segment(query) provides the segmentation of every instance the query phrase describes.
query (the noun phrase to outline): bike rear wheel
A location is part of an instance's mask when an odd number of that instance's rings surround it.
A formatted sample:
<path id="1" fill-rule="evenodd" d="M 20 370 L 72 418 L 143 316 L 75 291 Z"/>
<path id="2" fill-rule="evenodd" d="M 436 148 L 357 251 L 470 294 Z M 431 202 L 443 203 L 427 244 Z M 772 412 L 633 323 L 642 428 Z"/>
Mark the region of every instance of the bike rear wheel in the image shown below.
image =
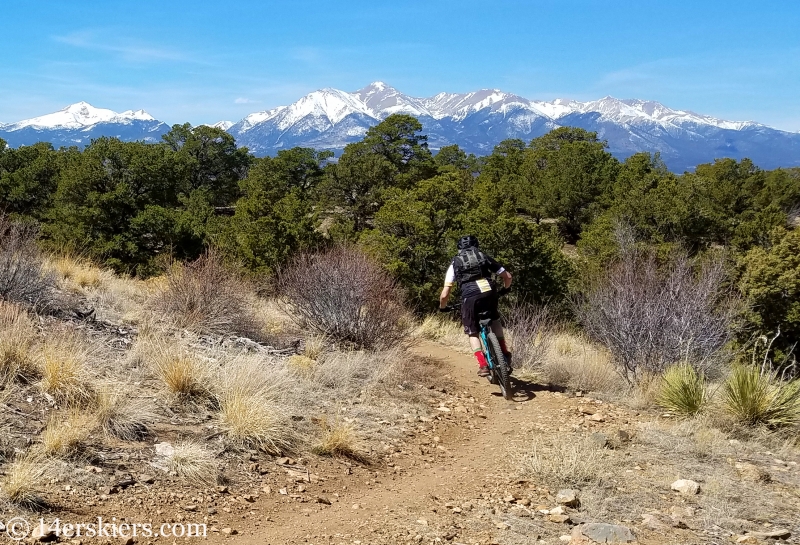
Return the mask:
<path id="1" fill-rule="evenodd" d="M 489 332 L 487 338 L 489 346 L 487 347 L 491 354 L 491 358 L 494 365 L 493 371 L 497 376 L 497 380 L 500 386 L 503 397 L 507 400 L 511 400 L 513 396 L 510 383 L 510 370 L 502 351 L 498 340 L 494 332 Z"/>

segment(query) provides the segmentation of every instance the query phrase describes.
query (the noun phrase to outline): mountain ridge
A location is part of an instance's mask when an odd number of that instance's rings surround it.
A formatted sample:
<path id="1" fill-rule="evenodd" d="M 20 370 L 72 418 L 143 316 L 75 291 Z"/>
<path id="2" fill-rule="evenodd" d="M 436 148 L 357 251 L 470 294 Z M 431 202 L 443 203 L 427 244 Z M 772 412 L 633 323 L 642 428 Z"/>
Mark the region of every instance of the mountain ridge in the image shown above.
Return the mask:
<path id="1" fill-rule="evenodd" d="M 300 146 L 340 150 L 349 143 L 360 140 L 368 129 L 392 114 L 409 114 L 419 119 L 432 149 L 456 143 L 468 152 L 487 155 L 499 141 L 509 138 L 529 140 L 561 126 L 574 126 L 597 132 L 600 139 L 608 140 L 610 152 L 622 159 L 638 151 L 659 152 L 672 170 L 684 170 L 720 157 L 749 158 L 764 168 L 800 166 L 800 133 L 783 131 L 752 121 L 728 121 L 686 110 L 672 109 L 658 102 L 640 99 L 619 99 L 609 96 L 586 102 L 567 99 L 547 101 L 533 100 L 497 89 L 482 89 L 467 93 L 439 93 L 430 97 L 411 97 L 379 80 L 353 92 L 327 88 L 311 92 L 291 104 L 249 114 L 237 122 L 221 121 L 211 125 L 227 131 L 257 155 L 271 155 L 282 149 Z M 14 146 L 50 139 L 54 145 L 84 145 L 97 136 L 117 136 L 124 139 L 157 141 L 170 127 L 141 110 L 118 113 L 79 102 L 54 113 L 0 126 L 0 136 Z"/>

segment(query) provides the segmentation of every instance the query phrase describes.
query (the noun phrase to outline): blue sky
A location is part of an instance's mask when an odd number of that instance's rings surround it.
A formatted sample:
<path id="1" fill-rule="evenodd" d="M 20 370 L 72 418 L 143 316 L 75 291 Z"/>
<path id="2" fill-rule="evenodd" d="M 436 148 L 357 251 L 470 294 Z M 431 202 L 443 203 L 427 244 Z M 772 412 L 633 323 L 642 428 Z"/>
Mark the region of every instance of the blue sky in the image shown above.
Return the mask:
<path id="1" fill-rule="evenodd" d="M 724 0 L 567 0 L 517 1 L 427 0 L 381 1 L 240 0 L 233 2 L 195 0 L 80 0 L 6 0 L 0 8 L 0 122 L 14 121 L 54 111 L 81 100 L 118 111 L 142 108 L 170 124 L 187 121 L 196 124 L 226 119 L 237 121 L 246 114 L 291 102 L 321 86 L 353 90 L 380 79 L 413 96 L 427 96 L 443 91 L 464 92 L 490 86 L 536 99 L 570 98 L 585 100 L 606 96 L 657 100 L 669 106 L 735 120 L 756 120 L 787 130 L 800 131 L 800 2 Z"/>

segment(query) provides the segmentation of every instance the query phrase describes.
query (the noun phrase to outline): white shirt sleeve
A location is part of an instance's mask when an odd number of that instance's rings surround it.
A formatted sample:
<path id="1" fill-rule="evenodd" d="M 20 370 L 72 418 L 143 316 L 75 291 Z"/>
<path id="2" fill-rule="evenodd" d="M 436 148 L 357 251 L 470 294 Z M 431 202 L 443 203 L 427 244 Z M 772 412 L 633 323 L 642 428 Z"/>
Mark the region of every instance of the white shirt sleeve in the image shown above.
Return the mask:
<path id="1" fill-rule="evenodd" d="M 452 264 L 452 262 L 446 272 L 445 281 L 444 285 L 447 286 L 451 286 L 454 284 L 455 280 L 454 268 Z"/>
<path id="2" fill-rule="evenodd" d="M 499 275 L 506 271 L 505 270 L 503 267 L 500 267 L 496 273 L 495 274 Z"/>

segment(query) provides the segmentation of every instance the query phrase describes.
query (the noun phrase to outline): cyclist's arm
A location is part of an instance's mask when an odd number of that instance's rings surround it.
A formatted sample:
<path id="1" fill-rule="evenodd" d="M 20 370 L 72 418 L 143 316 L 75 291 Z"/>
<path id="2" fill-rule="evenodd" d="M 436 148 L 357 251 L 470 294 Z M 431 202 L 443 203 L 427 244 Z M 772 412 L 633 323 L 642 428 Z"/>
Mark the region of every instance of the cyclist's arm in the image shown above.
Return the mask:
<path id="1" fill-rule="evenodd" d="M 455 277 L 454 270 L 452 262 L 446 273 L 445 279 L 444 286 L 440 295 L 440 308 L 444 309 L 447 305 L 450 295 L 452 287 L 455 281 Z"/>
<path id="2" fill-rule="evenodd" d="M 492 258 L 488 256 L 487 257 L 489 264 L 489 270 L 493 273 L 499 276 L 503 281 L 504 288 L 510 288 L 512 281 L 512 277 L 510 273 L 499 263 Z"/>
<path id="3" fill-rule="evenodd" d="M 451 290 L 451 286 L 444 286 L 440 295 L 440 308 L 444 309 L 447 305 L 450 295 Z"/>
<path id="4" fill-rule="evenodd" d="M 500 278 L 502 278 L 504 286 L 504 288 L 508 288 L 511 286 L 512 282 L 512 275 L 506 270 L 501 270 L 503 271 L 499 273 Z"/>

